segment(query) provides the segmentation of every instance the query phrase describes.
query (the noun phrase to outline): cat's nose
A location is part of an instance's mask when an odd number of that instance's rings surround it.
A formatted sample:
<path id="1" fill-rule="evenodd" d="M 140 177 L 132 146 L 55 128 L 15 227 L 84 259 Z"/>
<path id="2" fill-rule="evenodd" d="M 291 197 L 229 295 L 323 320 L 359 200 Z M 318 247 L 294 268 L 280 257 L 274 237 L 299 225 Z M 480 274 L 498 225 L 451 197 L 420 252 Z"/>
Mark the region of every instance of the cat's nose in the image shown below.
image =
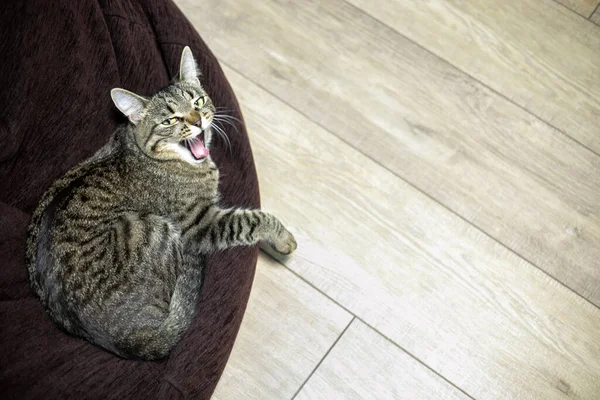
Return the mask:
<path id="1" fill-rule="evenodd" d="M 190 124 L 191 125 L 199 126 L 200 127 L 202 123 L 201 115 L 199 114 L 192 114 L 186 118 L 186 122 Z"/>

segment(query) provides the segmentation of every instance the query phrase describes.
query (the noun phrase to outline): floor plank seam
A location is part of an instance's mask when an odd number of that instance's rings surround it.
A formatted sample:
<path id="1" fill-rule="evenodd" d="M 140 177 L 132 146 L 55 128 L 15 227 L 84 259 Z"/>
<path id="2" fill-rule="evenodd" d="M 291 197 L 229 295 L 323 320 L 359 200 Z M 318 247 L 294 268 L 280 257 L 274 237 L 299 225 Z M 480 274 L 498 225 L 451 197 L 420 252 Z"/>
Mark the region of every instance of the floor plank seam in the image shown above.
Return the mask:
<path id="1" fill-rule="evenodd" d="M 367 16 L 379 24 L 396 33 L 423 50 L 437 58 L 439 60 L 464 74 L 471 79 L 505 100 L 519 108 L 539 121 L 542 122 L 570 140 L 597 156 L 600 157 L 600 154 L 581 142 L 536 114 L 516 102 L 497 90 L 457 66 L 426 47 L 415 41 L 379 19 L 371 14 L 354 5 L 346 0 L 342 0 L 351 7 Z M 561 5 L 585 20 L 595 25 L 592 21 L 561 4 Z"/>
<path id="2" fill-rule="evenodd" d="M 327 357 L 331 351 L 337 344 L 342 337 L 343 337 L 345 333 L 352 324 L 357 317 L 352 313 L 353 316 L 347 325 L 339 335 L 334 342 L 323 356 L 304 381 L 291 398 L 291 400 L 294 400 L 306 384 L 317 370 L 322 363 Z M 284 265 L 284 267 L 291 271 L 288 267 Z M 275 261 L 279 262 L 278 260 Z"/>
<path id="3" fill-rule="evenodd" d="M 553 0 L 553 2 L 559 6 L 560 6 L 572 13 L 584 19 L 589 20 L 589 17 L 584 16 L 586 15 L 581 14 L 575 10 L 557 0 Z M 593 11 L 591 15 L 590 13 L 590 18 L 592 14 L 593 16 Z"/>
<path id="4" fill-rule="evenodd" d="M 439 377 L 448 384 L 453 387 L 472 400 L 477 400 L 464 390 L 442 375 L 427 364 L 418 357 L 413 354 L 395 342 L 390 338 L 367 323 L 359 317 L 355 318 L 373 330 L 386 340 L 391 344 L 396 347 L 422 365 L 427 369 Z"/>
<path id="5" fill-rule="evenodd" d="M 543 269 L 526 257 L 509 247 L 504 243 L 487 232 L 474 223 L 470 221 L 414 184 L 414 183 L 399 175 L 394 171 L 384 165 L 380 164 L 376 159 L 355 146 L 344 138 L 338 135 L 325 126 L 318 122 L 313 120 L 306 114 L 272 92 L 259 83 L 250 78 L 238 69 L 223 61 L 224 60 L 218 60 L 223 64 L 248 80 L 252 82 L 261 89 L 267 92 L 274 97 L 327 132 L 336 137 L 344 143 L 352 148 L 414 189 L 449 212 L 497 243 L 511 253 L 525 261 L 530 265 L 560 285 L 580 298 L 593 307 L 600 310 L 600 305 L 597 305 L 590 300 L 561 281 L 548 272 Z"/>
<path id="6" fill-rule="evenodd" d="M 596 24 L 595 22 L 591 20 L 591 17 L 597 12 L 600 7 L 600 2 L 591 13 L 588 18 L 589 21 L 595 24 Z"/>
<path id="7" fill-rule="evenodd" d="M 403 352 L 430 371 L 456 389 L 472 400 L 477 400 L 469 394 L 435 370 L 413 354 L 405 349 L 400 345 L 381 332 L 376 328 L 361 318 L 356 315 L 350 310 L 317 287 L 305 278 L 289 267 L 282 261 L 276 258 L 275 258 L 263 251 L 264 254 L 274 260 L 289 271 L 295 276 L 338 306 L 353 316 L 353 318 L 336 341 L 336 343 L 350 325 L 355 319 L 359 321 L 384 338 L 394 346 Z M 302 388 L 302 386 L 294 395 L 291 400 L 293 400 Z M 303 387 L 305 383 L 310 377 L 302 384 Z M 334 345 L 330 348 L 333 348 L 335 344 Z M 315 372 L 313 371 L 311 375 Z"/>

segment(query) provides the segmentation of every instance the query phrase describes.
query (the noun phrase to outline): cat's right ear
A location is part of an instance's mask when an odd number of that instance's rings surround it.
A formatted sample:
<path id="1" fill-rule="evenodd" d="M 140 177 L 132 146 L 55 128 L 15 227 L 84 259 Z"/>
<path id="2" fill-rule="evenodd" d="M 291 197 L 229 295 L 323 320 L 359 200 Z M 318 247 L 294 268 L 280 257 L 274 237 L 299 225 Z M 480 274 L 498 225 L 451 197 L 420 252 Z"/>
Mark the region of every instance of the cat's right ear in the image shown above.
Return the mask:
<path id="1" fill-rule="evenodd" d="M 148 99 L 144 98 L 124 89 L 116 88 L 111 90 L 111 98 L 116 106 L 129 120 L 132 124 L 136 125 L 141 121 Z"/>
<path id="2" fill-rule="evenodd" d="M 200 86 L 200 82 L 198 78 L 199 70 L 195 60 L 194 59 L 190 48 L 187 45 L 182 52 L 180 63 L 180 69 L 179 80 L 193 83 Z"/>

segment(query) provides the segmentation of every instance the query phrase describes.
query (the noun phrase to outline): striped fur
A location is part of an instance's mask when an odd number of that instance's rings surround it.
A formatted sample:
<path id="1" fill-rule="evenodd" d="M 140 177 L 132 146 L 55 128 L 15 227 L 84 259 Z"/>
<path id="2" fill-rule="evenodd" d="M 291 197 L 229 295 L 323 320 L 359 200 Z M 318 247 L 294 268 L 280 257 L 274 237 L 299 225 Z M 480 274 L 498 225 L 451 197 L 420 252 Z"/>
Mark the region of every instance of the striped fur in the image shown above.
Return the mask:
<path id="1" fill-rule="evenodd" d="M 180 77 L 171 85 L 148 98 L 118 91 L 116 104 L 129 117 L 130 123 L 119 128 L 111 140 L 98 153 L 57 180 L 41 199 L 30 226 L 27 250 L 27 265 L 32 288 L 40 298 L 50 316 L 61 328 L 126 358 L 157 359 L 167 355 L 192 320 L 200 290 L 205 254 L 230 247 L 267 242 L 282 254 L 289 254 L 297 247 L 294 238 L 274 216 L 258 210 L 220 209 L 217 205 L 218 170 L 208 155 L 198 161 L 181 142 L 195 135 L 203 137 L 205 148 L 210 146 L 210 126 L 215 108 L 200 85 L 191 53 L 185 48 Z M 166 126 L 163 122 L 175 114 L 179 122 Z"/>

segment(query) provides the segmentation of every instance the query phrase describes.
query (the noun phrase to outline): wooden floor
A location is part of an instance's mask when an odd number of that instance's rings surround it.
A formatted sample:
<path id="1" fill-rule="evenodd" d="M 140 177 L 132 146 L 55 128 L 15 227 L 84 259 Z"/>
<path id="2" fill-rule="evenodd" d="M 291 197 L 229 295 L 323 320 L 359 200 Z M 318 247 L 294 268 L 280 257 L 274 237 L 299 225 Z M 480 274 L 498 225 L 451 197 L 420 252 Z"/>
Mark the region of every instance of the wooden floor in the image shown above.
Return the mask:
<path id="1" fill-rule="evenodd" d="M 264 209 L 279 215 L 297 236 L 299 248 L 291 258 L 276 260 L 261 254 L 250 303 L 231 358 L 214 397 L 218 399 L 600 399 L 600 25 L 599 0 L 303 0 L 176 0 L 179 5 L 217 55 L 241 103 L 256 158 Z"/>

